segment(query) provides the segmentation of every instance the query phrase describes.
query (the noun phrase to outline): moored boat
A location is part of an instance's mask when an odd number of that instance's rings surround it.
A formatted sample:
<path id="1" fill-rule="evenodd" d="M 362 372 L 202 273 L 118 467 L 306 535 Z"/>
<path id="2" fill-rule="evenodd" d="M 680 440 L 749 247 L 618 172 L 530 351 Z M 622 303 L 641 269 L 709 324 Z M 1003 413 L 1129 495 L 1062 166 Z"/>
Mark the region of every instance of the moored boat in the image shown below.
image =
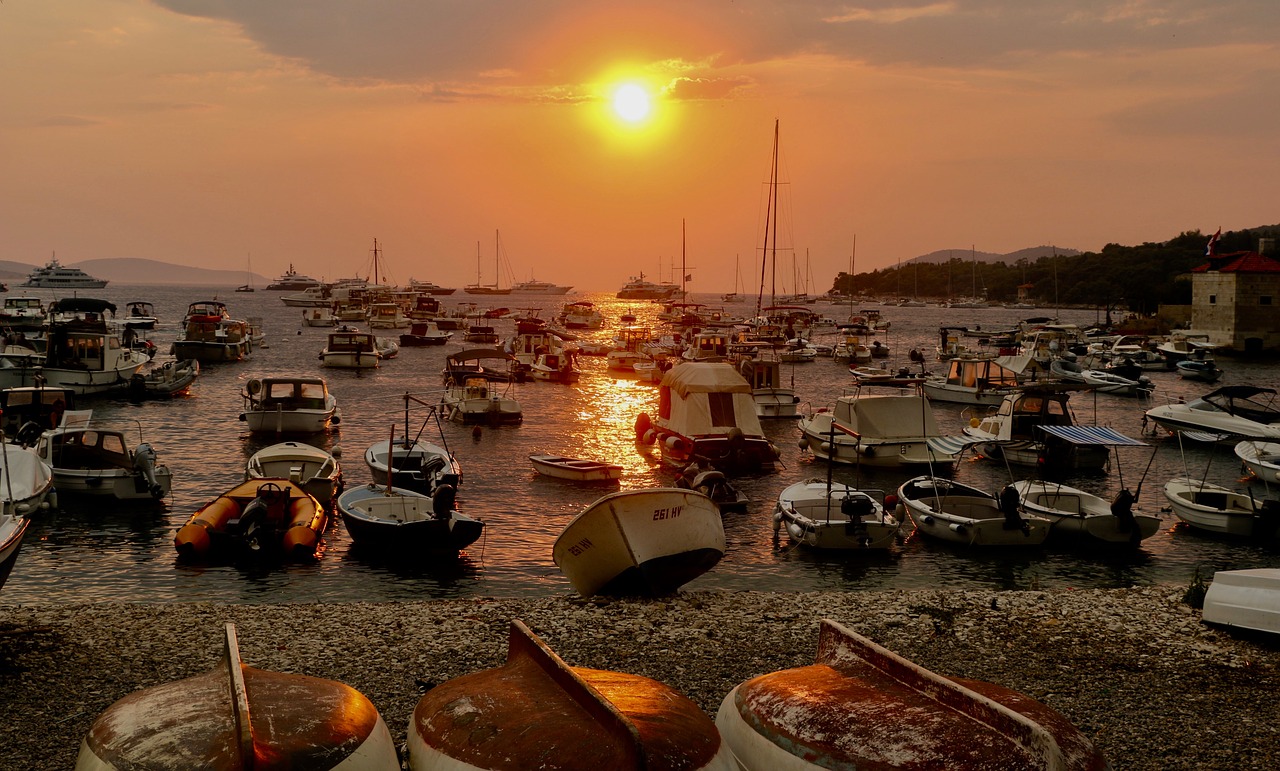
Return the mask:
<path id="1" fill-rule="evenodd" d="M 822 621 L 815 664 L 758 676 L 735 687 L 723 700 L 715 720 L 721 735 L 745 771 L 817 771 L 821 769 L 968 769 L 1102 771 L 1111 767 L 1089 739 L 1063 715 L 1024 694 L 992 683 L 939 675 L 830 620 Z"/>
<path id="2" fill-rule="evenodd" d="M 553 545 L 553 560 L 581 595 L 588 598 L 597 594 L 632 595 L 667 595 L 712 568 L 724 556 L 725 536 L 719 510 L 705 494 L 677 488 L 654 488 L 618 492 L 602 497 L 583 510 L 565 528 Z"/>
<path id="3" fill-rule="evenodd" d="M 1268 483 L 1280 481 L 1280 442 L 1267 442 L 1246 440 L 1237 443 L 1234 448 L 1234 452 L 1244 465 L 1255 477 Z"/>
<path id="4" fill-rule="evenodd" d="M 810 479 L 788 486 L 779 494 L 773 516 L 774 532 L 785 530 L 788 540 L 816 549 L 853 550 L 886 549 L 893 544 L 900 530 L 900 522 L 882 505 L 883 495 L 878 498 L 849 485 L 816 479 Z"/>
<path id="5" fill-rule="evenodd" d="M 381 716 L 366 696 L 342 683 L 310 676 L 257 669 L 242 663 L 235 626 L 227 622 L 220 666 L 204 674 L 134 691 L 112 704 L 93 722 L 79 749 L 75 771 L 107 771 L 111 769 L 190 769 L 309 768 L 351 771 L 394 771 L 400 768 L 393 739 Z"/>
<path id="6" fill-rule="evenodd" d="M 252 352 L 251 332 L 247 321 L 232 319 L 225 304 L 215 300 L 195 302 L 190 304 L 183 322 L 183 331 L 173 344 L 172 353 L 176 359 L 191 359 L 204 363 L 244 360 Z"/>
<path id="7" fill-rule="evenodd" d="M 1050 520 L 1053 533 L 1087 538 L 1097 542 L 1135 545 L 1156 533 L 1162 522 L 1158 516 L 1134 511 L 1135 496 L 1127 489 L 1121 490 L 1110 503 L 1096 495 L 1080 489 L 1044 480 L 1018 480 L 1011 485 L 1018 493 L 1024 510 Z"/>
<path id="8" fill-rule="evenodd" d="M 862 383 L 856 393 L 838 397 L 832 408 L 816 410 L 800 420 L 803 448 L 830 462 L 886 467 L 896 467 L 927 464 L 949 464 L 955 460 L 957 453 L 940 450 L 929 444 L 929 440 L 942 434 L 929 401 L 921 389 L 923 379 L 916 377 L 884 379 Z M 887 392 L 873 392 L 873 388 L 892 389 Z"/>
<path id="9" fill-rule="evenodd" d="M 34 269 L 20 286 L 26 288 L 39 288 L 69 290 L 90 289 L 100 289 L 105 287 L 109 281 L 91 276 L 79 268 L 63 266 L 54 255 L 45 266 Z"/>
<path id="10" fill-rule="evenodd" d="M 346 490 L 338 498 L 338 511 L 354 544 L 367 547 L 421 554 L 441 554 L 456 553 L 478 540 L 484 532 L 485 522 L 464 515 L 455 508 L 455 489 L 448 484 L 437 486 L 432 496 L 409 490 L 372 483 Z"/>
<path id="11" fill-rule="evenodd" d="M 340 327 L 333 332 L 329 333 L 326 345 L 319 355 L 323 366 L 333 368 L 360 369 L 370 369 L 377 368 L 383 355 L 377 348 L 375 337 L 372 333 L 364 332 L 348 327 Z"/>
<path id="12" fill-rule="evenodd" d="M 246 422 L 249 431 L 281 434 L 288 433 L 318 433 L 328 430 L 331 424 L 340 422 L 335 396 L 329 393 L 326 381 L 319 377 L 270 376 L 250 379 L 241 393 L 244 403 L 244 409 L 239 418 Z"/>
<path id="13" fill-rule="evenodd" d="M 1215 382 L 1221 378 L 1224 372 L 1212 358 L 1189 358 L 1176 362 L 1175 368 L 1180 378 L 1187 380 L 1193 380 L 1211 383 Z"/>
<path id="14" fill-rule="evenodd" d="M 1276 405 L 1277 391 L 1271 388 L 1248 385 L 1233 385 L 1221 387 L 1205 395 L 1186 402 L 1172 403 L 1155 407 L 1146 412 L 1146 416 L 1170 432 L 1198 431 L 1233 436 L 1240 439 L 1254 439 L 1266 441 L 1280 441 L 1280 407 Z"/>
<path id="15" fill-rule="evenodd" d="M 738 767 L 712 722 L 693 701 L 658 681 L 624 673 L 569 666 L 519 620 L 512 622 L 505 665 L 455 678 L 433 687 L 415 706 L 408 732 L 408 766 L 412 771 L 555 768 L 564 771 L 638 771 L 642 769 L 665 769 L 671 771 L 737 771 Z"/>
<path id="16" fill-rule="evenodd" d="M 610 482 L 619 480 L 624 468 L 620 465 L 599 461 L 546 454 L 535 454 L 528 457 L 537 472 L 547 476 L 581 482 Z"/>
<path id="17" fill-rule="evenodd" d="M 177 532 L 174 543 L 179 555 L 185 558 L 203 558 L 214 552 L 237 548 L 251 552 L 281 552 L 296 559 L 314 558 L 329 517 L 325 509 L 300 486 L 284 478 L 272 479 L 252 479 L 237 485 L 200 508 Z"/>
<path id="18" fill-rule="evenodd" d="M 918 476 L 902 484 L 898 490 L 899 518 L 909 515 L 917 531 L 926 536 L 940 540 L 970 546 L 995 547 L 1039 546 L 1050 534 L 1050 519 L 1022 511 L 1016 491 L 1010 486 L 1003 489 L 999 496 L 952 480 L 929 476 Z"/>
<path id="19" fill-rule="evenodd" d="M 39 509 L 48 507 L 47 499 L 52 491 L 53 475 L 51 468 L 32 450 L 7 443 L 0 443 L 0 588 L 6 582 L 15 562 L 28 526 L 30 514 Z"/>
<path id="20" fill-rule="evenodd" d="M 154 361 L 133 374 L 129 380 L 128 391 L 130 398 L 138 400 L 149 398 L 168 398 L 186 394 L 200 373 L 200 365 L 198 361 L 190 359 L 184 360 L 170 360 L 162 362 Z"/>
<path id="21" fill-rule="evenodd" d="M 1194 529 L 1216 534 L 1267 539 L 1276 538 L 1280 533 L 1280 501 L 1273 499 L 1259 499 L 1248 491 L 1238 491 L 1199 479 L 1176 477 L 1165 483 L 1163 491 L 1173 513 L 1181 520 Z"/>
<path id="22" fill-rule="evenodd" d="M 263 448 L 252 455 L 246 465 L 245 477 L 246 481 L 271 478 L 285 478 L 301 488 L 323 505 L 331 504 L 342 487 L 342 475 L 340 463 L 334 455 L 311 445 L 294 441 L 285 441 Z"/>
<path id="23" fill-rule="evenodd" d="M 68 412 L 59 427 L 44 432 L 35 446 L 36 454 L 52 468 L 54 482 L 59 492 L 98 497 L 112 497 L 118 501 L 155 500 L 164 498 L 171 491 L 172 471 L 165 465 L 158 462 L 154 448 L 139 437 L 139 443 L 131 449 L 123 431 L 92 422 L 92 410 Z"/>

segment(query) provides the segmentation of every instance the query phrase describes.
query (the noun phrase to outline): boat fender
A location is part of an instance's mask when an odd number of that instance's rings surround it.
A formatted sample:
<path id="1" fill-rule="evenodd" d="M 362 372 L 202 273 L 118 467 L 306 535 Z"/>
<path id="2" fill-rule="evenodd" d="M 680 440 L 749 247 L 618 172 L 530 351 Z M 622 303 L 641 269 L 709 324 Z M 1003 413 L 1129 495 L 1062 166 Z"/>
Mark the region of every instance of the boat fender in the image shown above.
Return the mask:
<path id="1" fill-rule="evenodd" d="M 933 525 L 935 521 L 931 515 L 926 515 L 922 520 L 924 524 L 929 525 Z"/>
<path id="2" fill-rule="evenodd" d="M 641 440 L 643 444 L 652 445 L 656 440 L 657 436 L 657 432 L 652 429 L 645 432 Z"/>
<path id="3" fill-rule="evenodd" d="M 636 436 L 639 438 L 645 437 L 653 428 L 652 420 L 647 413 L 642 412 L 636 417 L 635 430 Z"/>
<path id="4" fill-rule="evenodd" d="M 788 532 L 791 537 L 798 541 L 803 540 L 805 530 L 801 526 L 793 522 L 788 524 L 787 529 Z"/>
<path id="5" fill-rule="evenodd" d="M 980 424 L 980 420 L 976 417 L 970 419 L 969 423 L 970 427 L 974 428 L 978 428 Z"/>
<path id="6" fill-rule="evenodd" d="M 808 445 L 809 446 L 807 437 L 802 436 L 797 443 L 799 449 L 803 450 L 808 449 Z"/>
<path id="7" fill-rule="evenodd" d="M 863 454 L 867 457 L 875 457 L 876 453 L 876 448 L 872 446 L 868 446 L 862 449 Z"/>
<path id="8" fill-rule="evenodd" d="M 949 527 L 950 529 L 959 535 L 965 535 L 967 532 L 966 526 L 960 523 L 950 524 Z"/>
<path id="9" fill-rule="evenodd" d="M 248 381 L 246 385 L 246 391 L 252 395 L 257 395 L 262 389 L 262 384 L 260 380 L 255 378 Z"/>
<path id="10" fill-rule="evenodd" d="M 884 497 L 883 504 L 886 509 L 892 510 L 896 510 L 898 499 L 896 495 L 892 494 L 889 494 Z"/>
<path id="11" fill-rule="evenodd" d="M 438 486 L 432 496 L 432 510 L 437 519 L 448 519 L 455 508 L 456 504 L 456 488 L 451 485 L 445 484 Z"/>
<path id="12" fill-rule="evenodd" d="M 829 454 L 833 451 L 833 444 L 824 441 L 819 444 L 819 449 L 823 452 Z"/>
<path id="13" fill-rule="evenodd" d="M 664 442 L 668 449 L 677 453 L 682 452 L 685 442 L 681 437 L 674 435 L 670 435 L 665 438 Z"/>
<path id="14" fill-rule="evenodd" d="M 775 511 L 773 518 L 773 529 L 776 534 L 780 531 L 783 518 L 782 511 Z"/>

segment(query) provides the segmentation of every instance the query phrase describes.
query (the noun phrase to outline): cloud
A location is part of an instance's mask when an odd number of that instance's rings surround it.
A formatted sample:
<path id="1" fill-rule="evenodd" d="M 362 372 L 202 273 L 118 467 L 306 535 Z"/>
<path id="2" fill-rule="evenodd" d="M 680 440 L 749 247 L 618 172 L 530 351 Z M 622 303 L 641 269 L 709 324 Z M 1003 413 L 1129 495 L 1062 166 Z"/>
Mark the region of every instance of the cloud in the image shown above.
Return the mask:
<path id="1" fill-rule="evenodd" d="M 44 119 L 38 122 L 38 125 L 48 127 L 82 127 L 99 125 L 103 125 L 105 122 L 99 119 L 89 118 L 71 115 L 55 115 Z"/>
<path id="2" fill-rule="evenodd" d="M 921 18 L 953 15 L 956 10 L 956 3 L 946 2 L 922 6 L 892 6 L 884 8 L 854 8 L 844 11 L 838 15 L 825 18 L 824 22 L 833 23 L 867 22 L 881 24 L 895 24 Z"/>
<path id="3" fill-rule="evenodd" d="M 751 87 L 755 82 L 748 77 L 679 77 L 672 79 L 662 91 L 667 98 L 682 100 L 716 100 L 729 98 Z"/>

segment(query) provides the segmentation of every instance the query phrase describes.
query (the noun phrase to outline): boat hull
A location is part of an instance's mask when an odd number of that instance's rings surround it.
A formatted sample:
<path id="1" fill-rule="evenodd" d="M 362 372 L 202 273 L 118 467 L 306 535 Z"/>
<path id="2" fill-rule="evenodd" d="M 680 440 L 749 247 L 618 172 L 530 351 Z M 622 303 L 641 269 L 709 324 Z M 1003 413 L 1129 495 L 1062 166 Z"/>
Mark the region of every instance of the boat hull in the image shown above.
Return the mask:
<path id="1" fill-rule="evenodd" d="M 297 434 L 320 433 L 328 430 L 333 416 L 333 410 L 279 410 L 268 410 L 248 411 L 244 413 L 245 422 L 250 432 L 257 433 Z"/>
<path id="2" fill-rule="evenodd" d="M 1043 481 L 1021 480 L 1012 484 L 1018 492 L 1024 509 L 1028 512 L 1050 520 L 1053 534 L 1087 539 L 1114 544 L 1135 544 L 1155 534 L 1160 529 L 1161 521 L 1157 516 L 1133 512 L 1131 521 L 1112 513 L 1111 504 L 1096 496 L 1069 486 Z"/>
<path id="3" fill-rule="evenodd" d="M 250 343 L 247 339 L 232 343 L 223 343 L 207 341 L 189 340 L 176 340 L 172 345 L 172 354 L 177 359 L 189 359 L 204 363 L 215 363 L 240 361 L 245 359 L 249 356 L 251 348 Z"/>
<path id="4" fill-rule="evenodd" d="M 588 460 L 548 455 L 531 455 L 530 460 L 537 472 L 547 476 L 579 482 L 611 482 L 620 479 L 623 469 L 620 465 Z"/>
<path id="5" fill-rule="evenodd" d="M 159 494 L 150 487 L 149 481 L 140 475 L 124 469 L 97 469 L 83 470 L 54 468 L 54 484 L 59 493 L 99 497 L 112 497 L 120 501 L 155 500 L 167 496 L 171 490 L 173 472 L 165 466 L 155 466 L 154 477 L 159 489 Z"/>
<path id="6" fill-rule="evenodd" d="M 484 532 L 484 522 L 466 516 L 452 509 L 452 488 L 441 487 L 434 498 L 405 489 L 392 488 L 391 495 L 387 495 L 385 486 L 371 484 L 347 490 L 338 499 L 338 511 L 355 545 L 385 550 L 390 549 L 415 553 L 456 553 L 478 540 Z"/>
<path id="7" fill-rule="evenodd" d="M 774 515 L 775 531 L 785 531 L 791 541 L 814 549 L 827 550 L 887 550 L 896 540 L 901 524 L 870 496 L 849 486 L 811 480 L 790 485 L 779 496 Z M 863 503 L 862 507 L 868 514 L 844 513 L 847 507 L 842 505 L 846 496 Z"/>
<path id="8" fill-rule="evenodd" d="M 1204 622 L 1230 627 L 1280 634 L 1280 569 L 1270 568 L 1253 569 L 1216 572 L 1205 595 L 1202 618 Z"/>
<path id="9" fill-rule="evenodd" d="M 1234 451 L 1244 464 L 1255 477 L 1266 482 L 1273 482 L 1280 481 L 1280 442 L 1266 442 L 1244 441 L 1236 444 Z"/>
<path id="10" fill-rule="evenodd" d="M 379 367 L 381 355 L 376 352 L 357 352 L 353 353 L 324 351 L 321 355 L 322 366 L 330 368 L 355 369 L 373 369 Z"/>
<path id="11" fill-rule="evenodd" d="M 555 541 L 552 558 L 577 591 L 585 597 L 601 594 L 665 595 L 712 568 L 724 556 L 725 534 L 718 507 L 705 495 L 676 487 L 618 492 L 599 499 L 574 518 Z"/>
<path id="12" fill-rule="evenodd" d="M 29 519 L 25 517 L 14 517 L 0 514 L 0 588 L 4 585 L 12 570 L 20 550 L 25 533 L 29 525 Z"/>
<path id="13" fill-rule="evenodd" d="M 1274 501 L 1261 501 L 1247 494 L 1209 483 L 1184 477 L 1177 477 L 1167 482 L 1162 490 L 1173 512 L 1178 518 L 1194 529 L 1224 535 L 1250 537 L 1275 537 L 1280 526 L 1280 507 L 1276 507 Z"/>
<path id="14" fill-rule="evenodd" d="M 948 480 L 929 477 L 916 477 L 903 484 L 898 491 L 899 500 L 905 514 L 910 516 L 916 530 L 924 536 L 947 542 L 976 547 L 1009 547 L 1038 546 L 1044 543 L 1050 532 L 1050 520 L 1033 515 L 1006 516 L 995 496 L 980 490 Z"/>

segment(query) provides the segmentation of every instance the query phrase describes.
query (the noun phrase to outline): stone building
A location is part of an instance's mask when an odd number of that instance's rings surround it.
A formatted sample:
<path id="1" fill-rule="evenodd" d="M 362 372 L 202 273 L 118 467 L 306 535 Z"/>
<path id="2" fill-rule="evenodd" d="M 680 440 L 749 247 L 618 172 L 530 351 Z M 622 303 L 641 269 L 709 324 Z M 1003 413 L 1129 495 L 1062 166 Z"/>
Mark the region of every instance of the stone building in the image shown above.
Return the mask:
<path id="1" fill-rule="evenodd" d="M 1192 270 L 1192 329 L 1208 334 L 1211 341 L 1234 353 L 1249 355 L 1280 352 L 1280 262 L 1274 255 L 1274 240 L 1261 239 L 1258 251 L 1210 254 L 1206 263 Z"/>

